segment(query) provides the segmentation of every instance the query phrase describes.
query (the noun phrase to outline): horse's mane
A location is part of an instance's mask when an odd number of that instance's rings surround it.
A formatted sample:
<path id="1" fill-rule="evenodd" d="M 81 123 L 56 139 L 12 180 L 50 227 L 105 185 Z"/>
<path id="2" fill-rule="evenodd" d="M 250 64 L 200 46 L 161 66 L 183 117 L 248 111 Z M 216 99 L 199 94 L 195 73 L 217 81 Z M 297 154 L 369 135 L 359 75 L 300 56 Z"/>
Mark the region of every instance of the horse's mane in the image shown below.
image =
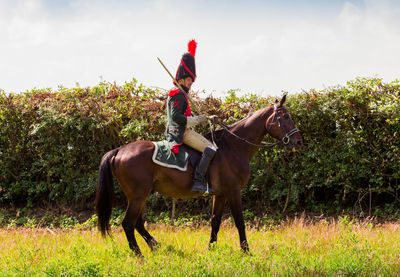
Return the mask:
<path id="1" fill-rule="evenodd" d="M 250 118 L 250 121 L 252 117 L 256 115 L 264 114 L 270 107 L 270 106 L 265 107 L 265 108 L 258 110 L 254 112 L 249 112 L 247 116 L 244 118 L 227 126 L 226 126 L 228 130 L 232 130 L 241 126 L 246 123 Z M 214 140 L 217 144 L 223 140 L 224 136 L 227 132 L 224 127 L 223 129 L 215 130 L 214 133 Z M 204 136 L 209 140 L 212 141 L 212 136 L 211 131 Z"/>
<path id="2" fill-rule="evenodd" d="M 246 117 L 238 121 L 228 125 L 229 130 L 230 130 L 237 126 L 241 124 L 249 118 L 254 114 L 254 112 L 250 112 Z"/>

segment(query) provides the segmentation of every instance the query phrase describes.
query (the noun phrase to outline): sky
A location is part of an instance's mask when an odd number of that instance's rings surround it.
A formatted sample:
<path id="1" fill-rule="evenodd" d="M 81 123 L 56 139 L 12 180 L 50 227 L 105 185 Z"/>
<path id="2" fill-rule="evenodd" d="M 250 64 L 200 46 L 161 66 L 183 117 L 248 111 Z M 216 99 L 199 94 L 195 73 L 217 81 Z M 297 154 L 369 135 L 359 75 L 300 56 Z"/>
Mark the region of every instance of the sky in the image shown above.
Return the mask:
<path id="1" fill-rule="evenodd" d="M 218 96 L 231 89 L 237 89 L 239 94 L 280 95 L 284 92 L 295 93 L 337 85 L 345 85 L 347 81 L 360 77 L 378 77 L 389 83 L 400 77 L 400 0 L 336 0 L 328 1 L 306 0 L 184 0 L 150 0 L 144 1 L 130 0 L 0 0 L 0 88 L 6 92 L 21 92 L 37 88 L 77 87 L 96 86 L 101 80 L 123 84 L 135 78 L 146 87 L 172 88 L 172 81 L 157 60 L 159 56 L 174 76 L 181 57 L 186 51 L 188 41 L 194 38 L 198 43 L 196 54 L 197 78 L 191 89 Z"/>

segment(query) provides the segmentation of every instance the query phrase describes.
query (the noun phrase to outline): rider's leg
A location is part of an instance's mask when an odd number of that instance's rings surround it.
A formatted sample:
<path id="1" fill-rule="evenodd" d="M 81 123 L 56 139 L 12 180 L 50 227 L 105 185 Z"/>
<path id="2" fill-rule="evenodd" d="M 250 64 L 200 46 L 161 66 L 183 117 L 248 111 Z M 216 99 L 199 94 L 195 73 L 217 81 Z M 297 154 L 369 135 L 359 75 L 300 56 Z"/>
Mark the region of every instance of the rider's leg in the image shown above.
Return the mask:
<path id="1" fill-rule="evenodd" d="M 206 147 L 215 148 L 212 142 L 211 142 L 204 137 L 200 134 L 191 129 L 186 129 L 185 133 L 184 134 L 184 138 L 183 143 L 203 153 Z"/>
<path id="2" fill-rule="evenodd" d="M 209 166 L 212 160 L 215 155 L 217 148 L 208 140 L 201 135 L 191 129 L 186 129 L 183 142 L 188 145 L 197 150 L 203 152 L 202 157 L 198 165 L 195 170 L 194 179 L 192 190 L 194 192 L 206 192 L 207 188 L 205 182 L 206 184 L 205 176 L 207 172 Z M 213 192 L 210 188 L 209 193 Z"/>
<path id="3" fill-rule="evenodd" d="M 205 176 L 206 178 L 207 171 L 212 160 L 215 155 L 216 151 L 217 150 L 211 149 L 213 148 L 206 147 L 203 154 L 201 159 L 195 170 L 193 185 L 191 190 L 192 192 L 209 193 L 214 193 L 213 189 L 209 187 L 207 192 L 207 182 Z"/>

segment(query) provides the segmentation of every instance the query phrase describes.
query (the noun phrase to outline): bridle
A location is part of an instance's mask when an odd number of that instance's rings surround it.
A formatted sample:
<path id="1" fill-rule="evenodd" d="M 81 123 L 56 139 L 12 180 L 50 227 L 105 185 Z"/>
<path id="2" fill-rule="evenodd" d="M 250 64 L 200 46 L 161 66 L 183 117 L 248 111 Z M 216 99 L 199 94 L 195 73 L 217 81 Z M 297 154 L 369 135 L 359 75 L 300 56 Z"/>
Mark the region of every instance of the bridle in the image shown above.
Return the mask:
<path id="1" fill-rule="evenodd" d="M 228 126 L 221 122 L 215 117 L 212 118 L 212 124 L 210 121 L 211 128 L 211 132 L 213 144 L 215 144 L 214 136 L 215 126 L 217 124 L 221 126 L 224 130 L 238 139 L 250 145 L 258 147 L 269 147 L 274 146 L 280 143 L 281 142 L 286 145 L 290 142 L 290 137 L 295 133 L 299 132 L 298 128 L 294 128 L 290 131 L 286 133 L 284 132 L 280 117 L 278 112 L 279 110 L 283 110 L 283 107 L 277 107 L 277 105 L 274 105 L 274 118 L 272 119 L 272 123 L 273 121 L 276 116 L 278 124 L 280 128 L 283 137 L 282 137 L 281 141 L 276 142 L 274 143 L 270 143 L 262 141 L 261 144 L 256 144 L 249 141 L 245 139 L 240 137 L 236 134 L 231 131 L 230 131 Z M 269 132 L 271 125 L 270 123 L 267 129 L 268 133 Z"/>
<path id="2" fill-rule="evenodd" d="M 290 141 L 290 137 L 295 133 L 299 132 L 299 131 L 296 127 L 294 128 L 290 131 L 286 133 L 285 132 L 283 129 L 281 121 L 281 118 L 278 112 L 279 110 L 283 110 L 285 108 L 281 107 L 278 107 L 277 109 L 277 105 L 274 105 L 274 118 L 276 115 L 277 119 L 278 125 L 280 128 L 282 136 L 282 140 L 283 144 L 287 145 Z M 269 130 L 269 129 L 271 125 L 269 125 L 268 132 Z"/>

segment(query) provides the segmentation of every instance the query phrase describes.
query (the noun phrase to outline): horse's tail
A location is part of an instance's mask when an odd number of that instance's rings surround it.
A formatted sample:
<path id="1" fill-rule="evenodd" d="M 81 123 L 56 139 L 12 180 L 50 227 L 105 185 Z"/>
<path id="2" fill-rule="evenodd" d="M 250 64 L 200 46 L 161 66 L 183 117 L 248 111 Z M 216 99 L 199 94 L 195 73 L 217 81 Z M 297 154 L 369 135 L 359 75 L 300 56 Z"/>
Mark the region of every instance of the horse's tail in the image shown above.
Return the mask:
<path id="1" fill-rule="evenodd" d="M 103 236 L 110 235 L 110 226 L 109 221 L 111 216 L 114 197 L 113 174 L 112 176 L 111 165 L 110 160 L 117 155 L 118 148 L 108 152 L 103 156 L 100 164 L 98 182 L 97 186 L 95 203 L 98 220 L 98 227 Z"/>

